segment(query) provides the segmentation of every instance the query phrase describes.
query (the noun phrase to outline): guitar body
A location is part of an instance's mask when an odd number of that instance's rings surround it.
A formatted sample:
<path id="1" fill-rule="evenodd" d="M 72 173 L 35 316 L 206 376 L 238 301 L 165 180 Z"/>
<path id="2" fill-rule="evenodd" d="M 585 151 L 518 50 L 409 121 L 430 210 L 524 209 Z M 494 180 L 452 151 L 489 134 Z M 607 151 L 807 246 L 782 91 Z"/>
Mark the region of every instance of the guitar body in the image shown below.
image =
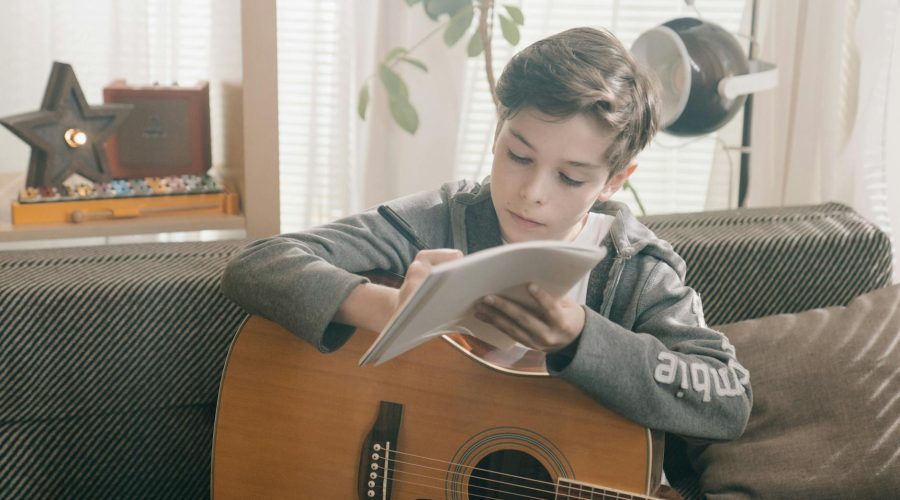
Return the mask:
<path id="1" fill-rule="evenodd" d="M 515 375 L 484 365 L 446 338 L 432 340 L 382 365 L 358 367 L 358 361 L 376 334 L 360 330 L 336 353 L 323 354 L 279 326 L 259 317 L 251 317 L 242 327 L 231 348 L 220 389 L 215 428 L 212 470 L 212 494 L 217 498 L 391 499 L 562 498 L 607 498 L 606 490 L 634 493 L 614 498 L 633 498 L 651 493 L 658 484 L 662 446 L 658 435 L 606 409 L 579 390 L 557 378 Z M 387 432 L 390 443 L 374 452 L 368 438 Z M 389 469 L 389 492 L 379 489 L 385 468 Z M 402 417 L 387 418 L 386 405 L 395 410 L 402 404 Z"/>

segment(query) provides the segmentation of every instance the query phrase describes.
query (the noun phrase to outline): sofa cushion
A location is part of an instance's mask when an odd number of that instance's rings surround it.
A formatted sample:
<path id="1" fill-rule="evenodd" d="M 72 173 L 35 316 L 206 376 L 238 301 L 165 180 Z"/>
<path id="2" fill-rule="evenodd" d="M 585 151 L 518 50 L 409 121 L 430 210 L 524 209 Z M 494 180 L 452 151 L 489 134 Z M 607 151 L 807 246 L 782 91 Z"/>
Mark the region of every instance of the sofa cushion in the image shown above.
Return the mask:
<path id="1" fill-rule="evenodd" d="M 846 306 L 766 317 L 718 327 L 731 339 L 744 366 L 750 370 L 755 403 L 745 434 L 736 441 L 688 449 L 692 464 L 701 475 L 701 487 L 708 498 L 743 496 L 767 498 L 881 498 L 900 491 L 900 286 L 892 286 L 857 297 Z"/>

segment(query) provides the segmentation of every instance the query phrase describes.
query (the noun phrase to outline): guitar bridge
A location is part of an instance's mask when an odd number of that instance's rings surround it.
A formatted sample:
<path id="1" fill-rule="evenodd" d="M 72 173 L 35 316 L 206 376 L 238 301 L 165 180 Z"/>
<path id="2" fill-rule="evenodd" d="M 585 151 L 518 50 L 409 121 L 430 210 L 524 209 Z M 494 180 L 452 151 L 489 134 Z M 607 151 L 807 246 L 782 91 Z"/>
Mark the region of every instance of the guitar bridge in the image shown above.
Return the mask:
<path id="1" fill-rule="evenodd" d="M 374 499 L 387 500 L 391 498 L 392 483 L 394 471 L 392 454 L 397 448 L 397 442 L 402 418 L 403 404 L 381 401 L 375 423 L 364 441 L 361 449 L 358 474 L 358 492 L 359 500 L 370 500 Z"/>

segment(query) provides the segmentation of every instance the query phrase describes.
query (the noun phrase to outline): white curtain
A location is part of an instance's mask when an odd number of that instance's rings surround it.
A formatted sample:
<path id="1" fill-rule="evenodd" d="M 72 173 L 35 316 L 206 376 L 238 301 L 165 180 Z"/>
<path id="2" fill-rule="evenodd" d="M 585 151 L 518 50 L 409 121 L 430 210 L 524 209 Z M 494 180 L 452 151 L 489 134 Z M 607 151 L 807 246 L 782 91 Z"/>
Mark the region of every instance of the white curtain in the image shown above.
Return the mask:
<path id="1" fill-rule="evenodd" d="M 754 114 L 752 162 L 748 206 L 800 205 L 834 201 L 849 205 L 890 234 L 900 226 L 900 211 L 889 195 L 898 195 L 896 185 L 900 163 L 887 161 L 893 150 L 889 147 L 888 126 L 897 121 L 900 80 L 891 76 L 900 3 L 896 0 L 834 0 L 823 2 L 804 0 L 780 0 L 766 5 L 761 38 L 761 59 L 775 61 L 779 68 L 780 80 L 778 89 L 757 95 Z M 895 257 L 895 282 L 898 265 Z"/>
<path id="2" fill-rule="evenodd" d="M 887 109 L 888 121 L 885 133 L 887 145 L 886 157 L 888 194 L 887 198 L 888 210 L 895 232 L 900 229 L 900 140 L 896 140 L 900 137 L 900 36 L 895 32 L 893 54 L 890 67 L 891 71 L 889 78 L 891 88 L 889 92 Z M 900 260 L 894 259 L 894 283 L 900 283 Z M 897 254 L 897 237 L 893 240 L 895 251 L 895 257 Z"/>
<path id="3" fill-rule="evenodd" d="M 411 100 L 419 114 L 419 128 L 415 135 L 408 134 L 392 122 L 381 85 L 373 85 L 373 106 L 367 128 L 368 143 L 365 160 L 366 164 L 364 206 L 369 206 L 404 194 L 433 189 L 452 178 L 455 163 L 456 135 L 460 123 L 463 94 L 462 84 L 466 59 L 464 38 L 450 49 L 443 43 L 441 30 L 421 44 L 411 56 L 422 60 L 428 67 L 427 74 L 409 65 L 399 65 L 394 68 L 403 75 L 410 88 Z M 383 57 L 391 48 L 398 46 L 409 48 L 437 28 L 438 24 L 429 19 L 419 5 L 409 8 L 402 1 L 379 2 L 378 23 L 374 43 L 378 54 Z"/>
<path id="4" fill-rule="evenodd" d="M 312 2 L 278 0 L 279 121 L 282 231 L 292 231 L 319 224 L 405 194 L 432 189 L 452 178 L 462 96 L 462 79 L 466 56 L 464 43 L 447 49 L 439 31 L 418 46 L 408 55 L 427 64 L 427 73 L 407 64 L 396 64 L 393 69 L 403 76 L 419 118 L 419 128 L 413 136 L 392 122 L 376 66 L 393 47 L 411 48 L 448 19 L 436 23 L 426 16 L 421 4 L 410 7 L 400 0 L 365 2 L 351 0 Z M 364 81 L 369 82 L 371 100 L 364 122 L 356 114 L 357 95 Z"/>

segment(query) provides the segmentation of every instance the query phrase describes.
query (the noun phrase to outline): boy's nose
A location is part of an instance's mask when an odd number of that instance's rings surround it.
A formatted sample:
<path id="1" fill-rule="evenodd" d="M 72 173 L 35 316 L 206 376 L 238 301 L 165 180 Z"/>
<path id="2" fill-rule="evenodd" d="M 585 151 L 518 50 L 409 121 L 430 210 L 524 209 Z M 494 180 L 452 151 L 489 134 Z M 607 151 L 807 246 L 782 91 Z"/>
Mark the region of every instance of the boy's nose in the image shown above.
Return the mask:
<path id="1" fill-rule="evenodd" d="M 541 175 L 537 174 L 530 177 L 522 186 L 520 192 L 520 196 L 529 203 L 539 204 L 543 204 L 546 202 L 547 190 L 546 181 Z"/>

